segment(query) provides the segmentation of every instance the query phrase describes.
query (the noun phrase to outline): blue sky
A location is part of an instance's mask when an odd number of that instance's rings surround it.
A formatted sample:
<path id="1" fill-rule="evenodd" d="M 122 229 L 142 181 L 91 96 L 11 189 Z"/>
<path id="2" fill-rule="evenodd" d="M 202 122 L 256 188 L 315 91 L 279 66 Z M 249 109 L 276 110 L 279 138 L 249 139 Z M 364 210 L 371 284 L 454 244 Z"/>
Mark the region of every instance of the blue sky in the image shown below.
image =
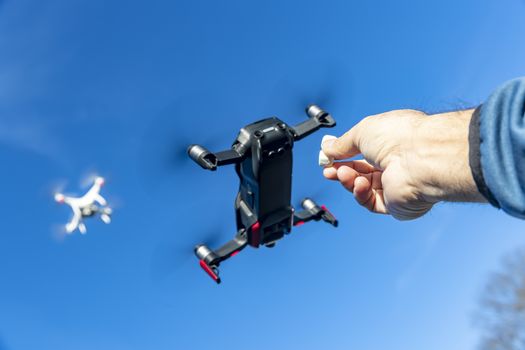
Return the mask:
<path id="1" fill-rule="evenodd" d="M 318 222 L 300 227 L 273 249 L 247 249 L 222 266 L 223 285 L 213 285 L 186 251 L 212 229 L 220 242 L 234 235 L 233 199 L 238 185 L 233 169 L 225 168 L 210 174 L 189 163 L 174 167 L 171 150 L 182 142 L 201 142 L 215 149 L 227 148 L 242 125 L 273 114 L 292 124 L 302 121 L 304 104 L 317 101 L 333 114 L 339 125 L 329 133 L 341 134 L 364 116 L 398 108 L 417 108 L 433 112 L 477 105 L 503 81 L 524 74 L 525 2 L 516 0 L 492 1 L 274 1 L 256 2 L 150 1 L 5 1 L 0 2 L 0 162 L 0 192 L 3 196 L 0 225 L 0 349 L 192 349 L 201 347 L 267 349 L 472 349 L 479 339 L 471 320 L 488 273 L 498 267 L 500 257 L 525 243 L 525 224 L 485 205 L 441 204 L 420 221 L 404 222 L 366 212 L 339 185 L 325 182 L 315 161 L 323 131 L 295 145 L 294 199 L 314 192 L 337 214 L 341 226 L 335 230 Z M 93 170 L 109 178 L 105 193 L 117 207 L 112 225 L 88 221 L 88 234 L 56 241 L 52 230 L 68 218 L 69 211 L 53 202 L 49 191 L 58 184 L 80 194 L 79 180 Z"/>

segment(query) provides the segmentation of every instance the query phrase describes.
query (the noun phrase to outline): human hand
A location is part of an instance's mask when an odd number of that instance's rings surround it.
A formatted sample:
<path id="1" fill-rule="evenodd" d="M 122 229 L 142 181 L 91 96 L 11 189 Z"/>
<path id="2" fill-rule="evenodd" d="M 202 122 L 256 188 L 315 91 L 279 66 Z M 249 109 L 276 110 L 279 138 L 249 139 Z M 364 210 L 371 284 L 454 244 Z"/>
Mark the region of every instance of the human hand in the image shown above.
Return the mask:
<path id="1" fill-rule="evenodd" d="M 484 197 L 479 193 L 471 173 L 468 156 L 468 136 L 469 124 L 473 110 L 460 111 L 429 116 L 422 112 L 414 110 L 397 110 L 365 118 L 339 138 L 325 141 L 322 145 L 322 150 L 329 159 L 341 160 L 325 168 L 323 174 L 327 179 L 339 181 L 348 191 L 352 192 L 359 203 L 373 212 L 393 215 L 396 219 L 405 220 L 413 219 L 423 215 L 431 209 L 434 204 L 442 200 L 480 202 L 485 201 Z M 346 160 L 361 153 L 365 160 Z"/>

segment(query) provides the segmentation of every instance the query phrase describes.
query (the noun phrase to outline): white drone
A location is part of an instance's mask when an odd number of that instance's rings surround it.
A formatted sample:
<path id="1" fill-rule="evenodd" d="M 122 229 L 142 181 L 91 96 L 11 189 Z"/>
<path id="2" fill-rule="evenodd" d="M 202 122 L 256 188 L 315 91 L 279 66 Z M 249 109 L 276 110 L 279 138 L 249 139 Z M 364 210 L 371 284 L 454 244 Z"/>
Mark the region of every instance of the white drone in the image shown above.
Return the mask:
<path id="1" fill-rule="evenodd" d="M 101 187 L 104 185 L 105 180 L 101 177 L 96 177 L 92 186 L 84 196 L 80 197 L 70 197 L 60 193 L 56 193 L 54 197 L 56 202 L 68 204 L 71 208 L 73 212 L 73 216 L 69 223 L 65 225 L 66 232 L 70 234 L 78 228 L 81 234 L 85 234 L 87 231 L 86 227 L 83 221 L 84 218 L 91 217 L 98 213 L 102 221 L 108 225 L 111 221 L 112 209 L 107 206 L 107 202 L 100 194 Z"/>

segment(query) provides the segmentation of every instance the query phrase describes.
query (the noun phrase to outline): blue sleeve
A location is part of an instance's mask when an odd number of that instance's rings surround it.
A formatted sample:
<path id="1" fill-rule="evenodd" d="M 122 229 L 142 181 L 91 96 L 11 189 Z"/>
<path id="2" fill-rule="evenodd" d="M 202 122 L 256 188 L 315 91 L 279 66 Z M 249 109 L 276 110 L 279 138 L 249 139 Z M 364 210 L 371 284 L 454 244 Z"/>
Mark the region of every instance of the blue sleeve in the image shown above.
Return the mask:
<path id="1" fill-rule="evenodd" d="M 492 204 L 503 209 L 507 213 L 520 218 L 525 218 L 525 77 L 510 81 L 499 87 L 479 109 L 479 145 L 481 172 L 486 187 L 482 192 Z"/>

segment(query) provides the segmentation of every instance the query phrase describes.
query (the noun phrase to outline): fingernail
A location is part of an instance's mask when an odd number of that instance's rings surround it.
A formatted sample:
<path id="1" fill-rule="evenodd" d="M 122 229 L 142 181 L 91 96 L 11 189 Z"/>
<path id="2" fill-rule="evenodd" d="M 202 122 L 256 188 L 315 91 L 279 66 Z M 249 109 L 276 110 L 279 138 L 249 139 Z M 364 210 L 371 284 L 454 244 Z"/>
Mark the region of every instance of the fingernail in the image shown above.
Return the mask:
<path id="1" fill-rule="evenodd" d="M 318 162 L 319 166 L 323 167 L 327 167 L 332 165 L 333 163 L 333 159 L 332 159 L 325 154 L 321 149 L 319 152 Z"/>
<path id="2" fill-rule="evenodd" d="M 328 167 L 323 169 L 323 175 L 328 178 L 336 178 L 337 176 L 337 171 L 336 169 L 332 167 Z"/>

